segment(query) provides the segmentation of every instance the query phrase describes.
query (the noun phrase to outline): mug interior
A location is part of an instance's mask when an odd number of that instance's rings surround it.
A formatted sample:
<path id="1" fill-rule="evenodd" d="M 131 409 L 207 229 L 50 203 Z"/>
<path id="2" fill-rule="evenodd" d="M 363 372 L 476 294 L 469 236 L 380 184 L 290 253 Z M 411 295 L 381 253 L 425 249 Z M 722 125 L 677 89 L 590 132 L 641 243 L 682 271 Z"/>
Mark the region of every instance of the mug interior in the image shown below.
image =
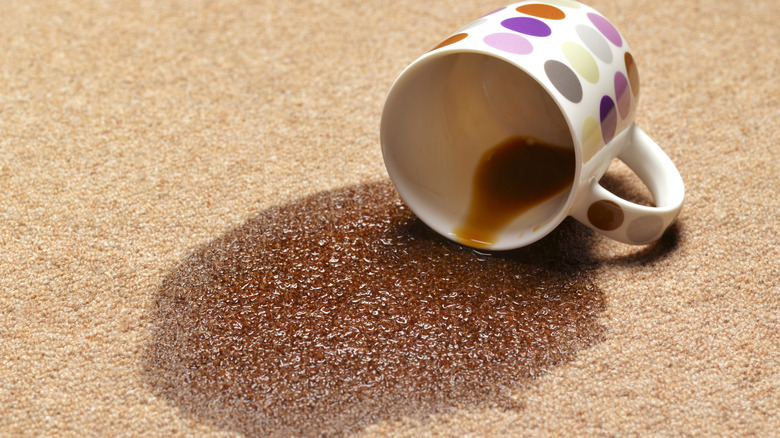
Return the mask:
<path id="1" fill-rule="evenodd" d="M 497 239 L 485 245 L 474 245 L 458 237 L 455 231 L 468 215 L 476 194 L 475 172 L 488 151 L 512 137 L 528 137 L 572 152 L 569 165 L 573 173 L 576 166 L 573 139 L 564 115 L 549 93 L 532 77 L 520 68 L 501 59 L 481 53 L 462 52 L 436 53 L 410 66 L 393 86 L 388 96 L 382 116 L 381 141 L 386 167 L 403 200 L 426 224 L 441 234 L 466 244 L 494 249 L 504 249 L 522 246 L 539 239 L 565 218 L 568 199 L 572 196 L 572 185 L 521 213 L 497 230 Z"/>

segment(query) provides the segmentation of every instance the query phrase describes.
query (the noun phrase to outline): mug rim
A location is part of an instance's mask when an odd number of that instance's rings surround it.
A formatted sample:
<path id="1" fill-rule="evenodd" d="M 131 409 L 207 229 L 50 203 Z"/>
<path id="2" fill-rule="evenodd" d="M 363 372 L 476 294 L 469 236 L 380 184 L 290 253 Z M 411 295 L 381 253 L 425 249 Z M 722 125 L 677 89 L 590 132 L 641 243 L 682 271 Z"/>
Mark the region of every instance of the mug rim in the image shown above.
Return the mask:
<path id="1" fill-rule="evenodd" d="M 389 164 L 386 137 L 388 107 L 392 104 L 392 100 L 400 85 L 404 81 L 411 80 L 409 75 L 437 59 L 465 54 L 489 57 L 506 63 L 519 70 L 534 81 L 554 102 L 559 113 L 565 121 L 568 134 L 575 155 L 574 159 L 575 171 L 571 186 L 566 191 L 566 199 L 556 210 L 555 214 L 550 216 L 540 225 L 523 233 L 519 236 L 509 239 L 504 237 L 482 249 L 494 251 L 510 250 L 529 245 L 543 238 L 567 218 L 582 184 L 583 159 L 582 144 L 575 134 L 571 118 L 561 105 L 558 96 L 545 84 L 523 66 L 500 54 L 485 50 L 466 48 L 456 48 L 444 47 L 429 52 L 420 56 L 403 70 L 392 84 L 385 101 L 380 121 L 380 140 L 385 166 L 401 198 L 417 216 L 421 220 L 432 229 L 451 240 L 463 244 L 455 236 L 451 229 L 447 229 L 444 225 L 435 222 L 425 215 L 418 213 L 421 209 L 414 206 L 413 196 L 408 195 L 405 179 L 401 188 L 395 168 Z M 561 196 L 562 192 L 552 197 Z"/>

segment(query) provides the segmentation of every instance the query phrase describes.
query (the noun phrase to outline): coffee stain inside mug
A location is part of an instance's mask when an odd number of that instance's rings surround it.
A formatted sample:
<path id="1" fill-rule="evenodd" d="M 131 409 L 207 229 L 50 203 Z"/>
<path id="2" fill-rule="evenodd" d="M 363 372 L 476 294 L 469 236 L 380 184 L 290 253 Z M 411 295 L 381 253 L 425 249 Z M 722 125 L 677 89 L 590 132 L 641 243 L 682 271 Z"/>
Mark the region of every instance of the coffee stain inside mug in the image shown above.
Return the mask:
<path id="1" fill-rule="evenodd" d="M 482 156 L 476 168 L 472 184 L 472 195 L 465 220 L 453 230 L 456 240 L 473 247 L 484 248 L 496 243 L 503 228 L 523 213 L 572 187 L 575 171 L 575 154 L 573 149 L 550 144 L 531 137 L 521 136 L 512 136 L 486 151 Z"/>
<path id="2" fill-rule="evenodd" d="M 150 313 L 151 329 L 144 367 L 146 380 L 152 391 L 198 419 L 247 436 L 313 436 L 346 434 L 383 420 L 418 419 L 467 408 L 523 409 L 516 392 L 530 380 L 601 339 L 603 330 L 596 320 L 605 308 L 604 294 L 588 277 L 582 263 L 581 245 L 586 239 L 562 223 L 547 239 L 517 251 L 486 254 L 450 242 L 427 227 L 404 205 L 388 181 L 322 193 L 266 211 L 191 253 L 160 285 Z"/>

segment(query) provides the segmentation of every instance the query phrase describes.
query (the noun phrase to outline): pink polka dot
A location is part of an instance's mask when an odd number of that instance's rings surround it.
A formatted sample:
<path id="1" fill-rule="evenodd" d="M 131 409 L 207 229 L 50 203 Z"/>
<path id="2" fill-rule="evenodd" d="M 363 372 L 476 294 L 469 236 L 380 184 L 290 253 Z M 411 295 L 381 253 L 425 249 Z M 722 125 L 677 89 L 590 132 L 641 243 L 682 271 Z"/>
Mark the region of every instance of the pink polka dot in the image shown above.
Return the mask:
<path id="1" fill-rule="evenodd" d="M 518 54 L 530 54 L 533 50 L 533 46 L 527 39 L 519 35 L 511 33 L 496 33 L 485 36 L 483 40 L 486 44 L 492 47 L 509 53 Z"/>
<path id="2" fill-rule="evenodd" d="M 597 14 L 593 13 L 587 13 L 588 17 L 597 29 L 610 41 L 616 46 L 621 47 L 622 45 L 622 39 L 616 28 L 607 20 L 603 17 Z"/>
<path id="3" fill-rule="evenodd" d="M 628 116 L 630 107 L 630 96 L 628 84 L 628 80 L 626 78 L 621 72 L 616 72 L 614 79 L 615 93 L 618 109 L 621 119 L 624 119 Z"/>

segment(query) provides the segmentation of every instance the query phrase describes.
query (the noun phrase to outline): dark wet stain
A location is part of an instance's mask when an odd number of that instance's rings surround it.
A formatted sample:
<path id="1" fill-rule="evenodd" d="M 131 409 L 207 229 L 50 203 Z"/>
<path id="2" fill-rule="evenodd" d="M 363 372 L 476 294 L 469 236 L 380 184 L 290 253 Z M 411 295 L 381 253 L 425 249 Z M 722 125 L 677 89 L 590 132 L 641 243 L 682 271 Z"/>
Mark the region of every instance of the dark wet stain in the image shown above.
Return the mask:
<path id="1" fill-rule="evenodd" d="M 195 251 L 161 282 L 151 313 L 151 336 L 143 364 L 148 385 L 157 394 L 198 419 L 209 421 L 223 429 L 255 436 L 283 436 L 340 435 L 356 432 L 374 422 L 410 416 L 419 418 L 468 406 L 521 409 L 523 404 L 512 396 L 512 390 L 559 363 L 571 360 L 579 349 L 593 345 L 603 337 L 603 329 L 596 321 L 605 306 L 604 294 L 587 276 L 596 263 L 587 252 L 593 236 L 586 228 L 568 219 L 548 237 L 519 251 L 486 254 L 449 242 L 428 229 L 400 201 L 390 183 L 375 183 L 321 193 L 293 203 L 270 209 Z"/>

